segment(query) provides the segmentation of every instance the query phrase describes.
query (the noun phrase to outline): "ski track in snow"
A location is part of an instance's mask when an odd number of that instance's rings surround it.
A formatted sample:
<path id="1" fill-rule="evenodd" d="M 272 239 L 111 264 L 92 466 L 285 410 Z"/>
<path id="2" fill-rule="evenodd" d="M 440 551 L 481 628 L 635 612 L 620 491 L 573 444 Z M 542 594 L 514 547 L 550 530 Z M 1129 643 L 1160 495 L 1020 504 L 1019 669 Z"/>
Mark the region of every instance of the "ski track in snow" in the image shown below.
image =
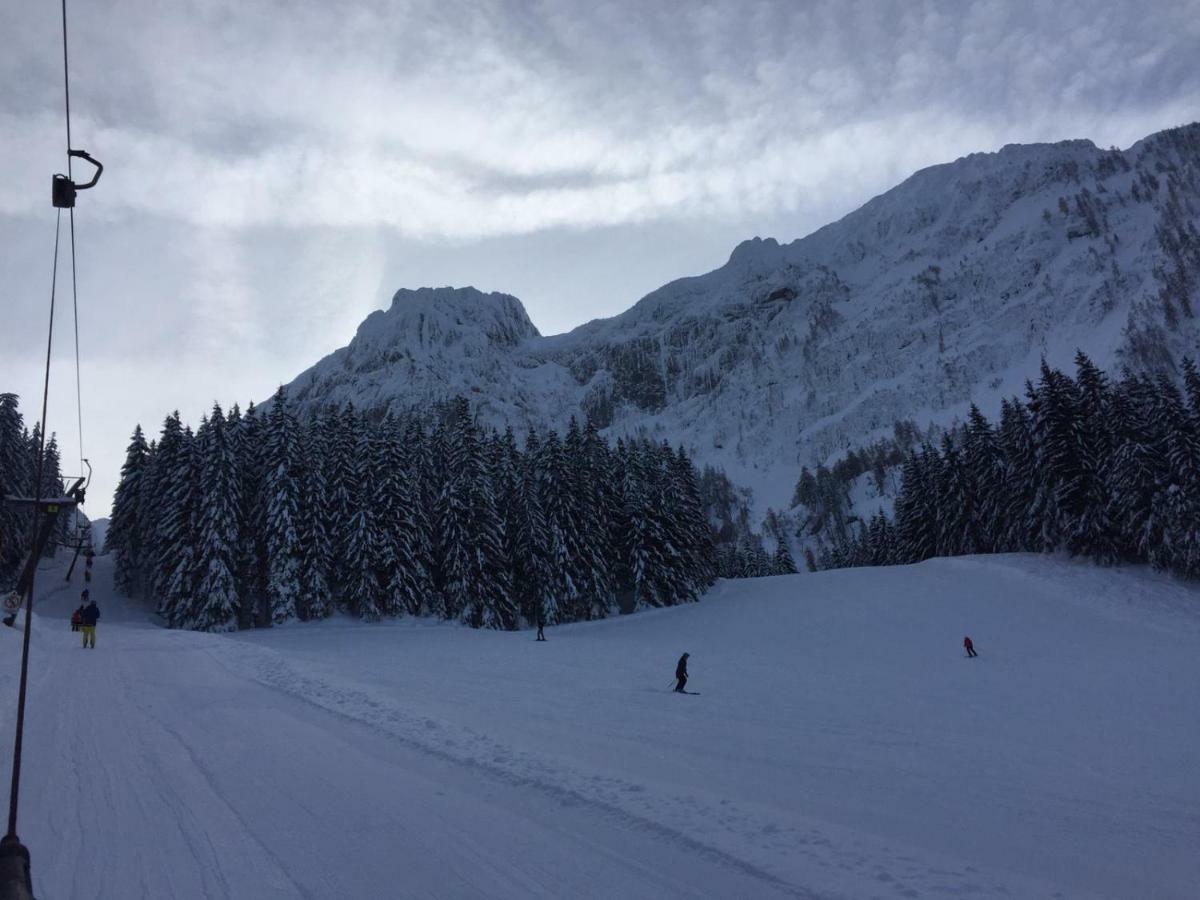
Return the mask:
<path id="1" fill-rule="evenodd" d="M 694 796 L 665 794 L 639 782 L 576 771 L 534 754 L 518 751 L 465 727 L 409 713 L 377 691 L 301 672 L 279 653 L 232 643 L 208 651 L 235 672 L 351 720 L 364 723 L 417 750 L 457 764 L 468 765 L 520 787 L 536 789 L 565 806 L 586 804 L 606 814 L 619 816 L 629 825 L 672 841 L 716 863 L 734 868 L 801 898 L 819 896 L 788 882 L 772 871 L 784 859 L 788 869 L 825 868 L 844 873 L 867 884 L 872 880 L 891 887 L 893 896 L 914 897 L 922 895 L 907 883 L 914 879 L 927 880 L 932 874 L 942 880 L 936 889 L 948 896 L 967 897 L 1009 896 L 1005 888 L 978 883 L 972 867 L 931 868 L 925 862 L 853 839 L 836 844 L 823 829 L 754 814 L 725 799 L 714 805 Z M 736 855 L 721 849 L 722 845 L 736 847 Z"/>
<path id="2" fill-rule="evenodd" d="M 1198 591 L 1154 574 L 1020 556 L 942 560 L 920 566 L 723 583 L 698 605 L 551 630 L 549 643 L 535 646 L 529 634 L 482 633 L 428 622 L 363 625 L 342 619 L 230 636 L 164 631 L 139 608 L 111 595 L 109 560 L 100 557 L 92 590 L 104 609 L 96 651 L 83 651 L 65 623 L 80 585 L 62 585 L 60 566 L 42 573 L 35 617 L 19 834 L 31 849 L 38 900 L 92 897 L 724 897 L 1188 898 L 1200 872 L 1193 850 L 1200 838 L 1200 780 L 1193 763 L 1198 727 L 1184 705 L 1198 673 L 1189 649 L 1200 630 Z M 666 683 L 682 646 L 692 650 L 693 678 L 705 696 L 683 702 Z M 968 663 L 953 648 L 970 629 L 982 658 Z M 17 661 L 21 631 L 0 628 L 0 645 Z M 15 699 L 16 665 L 0 669 L 0 688 Z M 0 705 L 5 749 L 11 745 L 12 703 Z"/>

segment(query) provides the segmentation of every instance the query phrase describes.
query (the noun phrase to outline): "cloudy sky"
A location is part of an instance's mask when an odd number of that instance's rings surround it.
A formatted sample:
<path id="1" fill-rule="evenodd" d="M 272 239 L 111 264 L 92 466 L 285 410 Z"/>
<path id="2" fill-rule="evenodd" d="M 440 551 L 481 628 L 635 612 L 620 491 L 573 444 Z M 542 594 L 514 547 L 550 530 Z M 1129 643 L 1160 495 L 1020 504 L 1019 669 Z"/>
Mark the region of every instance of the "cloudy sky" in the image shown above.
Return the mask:
<path id="1" fill-rule="evenodd" d="M 464 2 L 460 0 L 163 2 L 69 0 L 74 144 L 93 152 L 107 167 L 99 189 L 82 195 L 77 213 L 85 452 L 98 467 L 90 514 L 106 515 L 129 433 L 137 421 L 154 431 L 173 407 L 194 423 L 211 404 L 259 399 L 350 339 L 357 324 L 401 287 L 468 285 L 517 294 L 544 334 L 618 312 L 671 278 L 715 269 L 738 241 L 756 235 L 792 240 L 846 213 L 923 166 L 1011 143 L 1084 138 L 1123 148 L 1155 130 L 1200 119 L 1200 0 L 1009 2 L 869 2 L 862 0 L 754 2 Z M 64 167 L 60 13 L 52 2 L 0 5 L 0 390 L 18 391 L 28 422 L 37 418 L 55 223 L 48 180 Z M 60 308 L 49 420 L 79 467 L 69 306 Z"/>

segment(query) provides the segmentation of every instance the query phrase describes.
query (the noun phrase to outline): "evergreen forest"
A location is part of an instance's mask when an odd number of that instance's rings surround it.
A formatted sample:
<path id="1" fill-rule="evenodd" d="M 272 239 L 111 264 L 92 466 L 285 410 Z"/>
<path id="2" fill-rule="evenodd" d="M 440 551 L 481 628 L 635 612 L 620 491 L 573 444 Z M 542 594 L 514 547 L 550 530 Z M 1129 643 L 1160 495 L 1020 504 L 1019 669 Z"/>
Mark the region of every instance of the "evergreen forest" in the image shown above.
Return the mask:
<path id="1" fill-rule="evenodd" d="M 1025 398 L 1004 401 L 997 424 L 972 406 L 966 423 L 943 434 L 938 447 L 927 441 L 907 453 L 893 519 L 879 512 L 850 539 L 831 543 L 810 568 L 914 563 L 933 557 L 983 553 L 1064 551 L 1102 564 L 1142 563 L 1186 577 L 1200 577 L 1200 373 L 1190 359 L 1182 364 L 1182 389 L 1172 378 L 1127 372 L 1115 382 L 1079 352 L 1074 377 L 1043 363 L 1038 383 L 1026 382 Z"/>
<path id="2" fill-rule="evenodd" d="M 115 555 L 118 588 L 155 602 L 170 627 L 220 631 L 323 618 L 339 611 L 368 620 L 423 614 L 496 630 L 601 618 L 617 612 L 695 600 L 716 579 L 712 535 L 701 504 L 696 471 L 684 452 L 644 440 L 618 441 L 614 448 L 591 426 L 571 422 L 564 433 L 528 431 L 520 446 L 511 429 L 501 433 L 481 428 L 464 397 L 425 413 L 371 418 L 348 406 L 298 418 L 281 388 L 265 411 L 212 408 L 193 434 L 176 413 L 168 416 L 157 439 L 149 443 L 139 426 L 132 436 L 115 499 L 106 548 Z"/>

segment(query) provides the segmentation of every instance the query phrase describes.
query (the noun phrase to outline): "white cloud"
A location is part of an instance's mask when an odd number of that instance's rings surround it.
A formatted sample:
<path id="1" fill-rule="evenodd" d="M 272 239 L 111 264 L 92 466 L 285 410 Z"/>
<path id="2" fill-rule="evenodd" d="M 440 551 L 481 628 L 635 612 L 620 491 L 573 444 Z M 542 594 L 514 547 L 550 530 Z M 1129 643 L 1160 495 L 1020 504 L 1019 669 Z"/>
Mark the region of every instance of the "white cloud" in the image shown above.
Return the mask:
<path id="1" fill-rule="evenodd" d="M 104 445 L 94 453 L 111 486 L 135 418 L 151 428 L 174 405 L 195 419 L 215 397 L 244 400 L 262 394 L 349 338 L 356 323 L 400 286 L 465 283 L 517 293 L 548 332 L 621 309 L 664 280 L 719 264 L 736 240 L 760 232 L 791 240 L 839 216 L 921 167 L 1008 143 L 1086 137 L 1117 146 L 1200 115 L 1200 0 L 1102 0 L 933 2 L 853 0 L 718 2 L 383 0 L 124 2 L 71 5 L 74 140 L 108 165 L 100 188 L 79 200 L 85 397 L 98 398 Z M 33 384 L 44 314 L 50 174 L 64 166 L 58 9 L 51 4 L 0 4 L 0 231 L 5 379 Z"/>
<path id="2" fill-rule="evenodd" d="M 1200 67 L 1180 68 L 1194 53 L 1197 4 L 1059 4 L 1051 16 L 1038 5 L 975 3 L 965 5 L 824 3 L 815 5 L 718 3 L 661 10 L 641 4 L 551 6 L 545 15 L 516 6 L 488 7 L 410 3 L 396 9 L 303 3 L 285 8 L 200 5 L 193 16 L 170 15 L 159 6 L 98 21 L 130 31 L 100 44 L 142 78 L 133 98 L 108 97 L 104 69 L 94 60 L 80 66 L 100 79 L 86 88 L 96 102 L 77 104 L 77 135 L 112 162 L 105 206 L 112 215 L 153 213 L 210 227 L 381 226 L 421 239 L 468 239 L 566 226 L 587 227 L 673 216 L 761 214 L 794 207 L 796 196 L 833 177 L 855 196 L 864 164 L 887 170 L 897 158 L 917 165 L 1014 140 L 1093 136 L 1103 143 L 1127 142 L 1167 123 L 1172 110 L 1200 105 Z M 56 113 L 8 113 L 1 145 L 23 171 L 45 165 L 27 150 L 58 143 Z M 21 179 L 0 198 L 10 213 L 43 204 L 43 185 Z M 968 148 L 956 136 L 966 133 L 988 140 Z M 916 124 L 921 136 L 897 127 L 899 120 Z M 77 59 L 98 48 L 80 40 Z M 837 137 L 858 134 L 852 148 Z"/>

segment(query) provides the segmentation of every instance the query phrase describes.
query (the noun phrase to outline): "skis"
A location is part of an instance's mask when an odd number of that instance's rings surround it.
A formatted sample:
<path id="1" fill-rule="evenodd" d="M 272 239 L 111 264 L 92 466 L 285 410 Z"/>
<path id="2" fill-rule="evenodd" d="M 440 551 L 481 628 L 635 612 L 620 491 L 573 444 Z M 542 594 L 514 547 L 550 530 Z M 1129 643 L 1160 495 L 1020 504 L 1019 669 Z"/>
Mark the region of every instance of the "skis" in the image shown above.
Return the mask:
<path id="1" fill-rule="evenodd" d="M 682 694 L 699 696 L 701 692 L 689 691 L 683 690 L 685 691 L 673 691 L 673 692 Z"/>

